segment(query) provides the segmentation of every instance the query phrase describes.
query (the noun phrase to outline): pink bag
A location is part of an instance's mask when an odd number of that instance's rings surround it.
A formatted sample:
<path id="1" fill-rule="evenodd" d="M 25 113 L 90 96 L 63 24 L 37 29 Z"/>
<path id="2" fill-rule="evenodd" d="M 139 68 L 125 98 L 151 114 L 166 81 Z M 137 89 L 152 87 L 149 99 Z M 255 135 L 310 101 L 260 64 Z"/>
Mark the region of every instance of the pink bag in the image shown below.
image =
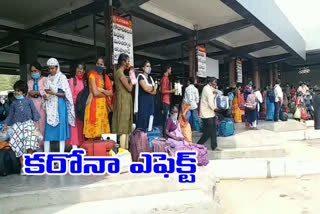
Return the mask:
<path id="1" fill-rule="evenodd" d="M 198 162 L 198 166 L 206 166 L 209 162 L 208 150 L 207 149 L 205 146 L 197 144 L 185 144 L 182 146 L 180 146 L 176 148 L 176 151 L 197 151 L 198 153 L 197 158 Z"/>
<path id="2" fill-rule="evenodd" d="M 152 139 L 152 152 L 162 152 L 166 153 L 166 149 L 167 145 L 166 143 L 166 139 L 162 138 L 154 138 L 156 139 Z"/>
<path id="3" fill-rule="evenodd" d="M 256 96 L 253 94 L 249 94 L 247 98 L 246 104 L 246 108 L 248 108 L 250 110 L 255 110 L 256 108 Z"/>
<path id="4" fill-rule="evenodd" d="M 132 156 L 132 161 L 135 162 L 144 162 L 142 161 L 144 160 L 139 158 L 141 152 L 151 152 L 149 144 L 147 135 L 144 131 L 140 129 L 137 129 L 130 135 L 129 140 L 130 144 L 130 148 L 129 150 Z"/>
<path id="5" fill-rule="evenodd" d="M 308 119 L 308 114 L 305 108 L 302 108 L 301 111 L 301 119 L 306 120 Z"/>

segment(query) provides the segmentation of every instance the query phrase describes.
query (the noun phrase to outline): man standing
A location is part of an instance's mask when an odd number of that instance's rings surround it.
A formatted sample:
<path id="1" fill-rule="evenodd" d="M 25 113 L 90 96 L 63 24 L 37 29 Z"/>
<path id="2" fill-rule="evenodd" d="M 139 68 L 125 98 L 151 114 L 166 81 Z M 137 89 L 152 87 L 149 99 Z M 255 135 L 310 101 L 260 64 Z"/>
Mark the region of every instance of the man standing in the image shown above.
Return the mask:
<path id="1" fill-rule="evenodd" d="M 320 87 L 316 86 L 314 86 L 313 104 L 314 110 L 314 115 L 315 113 L 314 119 L 315 123 L 314 124 L 315 130 L 320 130 Z"/>
<path id="2" fill-rule="evenodd" d="M 276 82 L 274 89 L 275 97 L 275 111 L 274 120 L 276 123 L 279 119 L 280 109 L 282 105 L 283 101 L 283 92 L 280 86 L 281 82 L 280 79 L 277 79 Z"/>
<path id="3" fill-rule="evenodd" d="M 170 90 L 170 84 L 169 77 L 171 74 L 172 73 L 171 66 L 167 66 L 165 69 L 165 71 L 162 79 L 161 80 L 161 90 L 162 98 L 163 116 L 163 132 L 165 137 L 166 124 L 168 116 L 170 109 L 170 95 L 174 93 L 175 93 L 176 89 Z"/>
<path id="4" fill-rule="evenodd" d="M 200 123 L 199 118 L 197 112 L 198 105 L 199 101 L 199 93 L 198 89 L 194 86 L 194 78 L 190 77 L 187 84 L 188 85 L 186 89 L 185 90 L 185 94 L 184 101 L 188 104 L 190 105 L 190 109 L 191 115 L 189 121 L 190 125 L 191 123 L 192 130 L 199 131 L 200 131 Z"/>
<path id="5" fill-rule="evenodd" d="M 217 94 L 216 85 L 217 87 L 217 82 L 216 78 L 212 77 L 209 77 L 208 82 L 208 83 L 203 89 L 201 98 L 200 111 L 200 116 L 203 121 L 203 134 L 198 143 L 203 145 L 211 136 L 211 147 L 214 151 L 217 147 L 216 125 L 216 118 L 215 111 L 217 110 L 215 101 Z"/>

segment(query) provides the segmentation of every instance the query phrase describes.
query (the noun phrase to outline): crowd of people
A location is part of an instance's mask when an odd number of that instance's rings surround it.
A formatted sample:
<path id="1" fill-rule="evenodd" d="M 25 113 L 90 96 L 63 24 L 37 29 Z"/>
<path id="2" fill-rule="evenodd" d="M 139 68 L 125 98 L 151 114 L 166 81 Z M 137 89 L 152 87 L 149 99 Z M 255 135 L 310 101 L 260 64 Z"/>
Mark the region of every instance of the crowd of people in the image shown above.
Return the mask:
<path id="1" fill-rule="evenodd" d="M 145 130 L 147 132 L 153 130 L 153 123 L 156 113 L 155 96 L 160 92 L 162 107 L 162 123 L 163 137 L 173 144 L 177 145 L 191 143 L 205 144 L 210 137 L 211 150 L 217 150 L 217 123 L 225 117 L 232 117 L 235 123 L 245 122 L 247 126 L 256 129 L 259 119 L 278 121 L 292 107 L 289 101 L 295 101 L 294 116 L 301 120 L 304 107 L 311 117 L 315 116 L 316 122 L 319 127 L 319 89 L 314 86 L 314 93 L 302 82 L 298 89 L 287 87 L 281 88 L 281 83 L 278 79 L 273 88 L 267 87 L 262 93 L 254 86 L 251 79 L 244 88 L 239 84 L 234 89 L 222 91 L 218 89 L 216 77 L 209 77 L 200 94 L 193 77 L 188 79 L 180 107 L 171 104 L 171 96 L 177 91 L 170 86 L 170 77 L 172 70 L 169 65 L 165 68 L 159 89 L 151 76 L 151 65 L 150 61 L 145 61 L 139 74 L 132 77 L 128 71 L 132 71 L 128 55 L 122 54 L 118 58 L 117 70 L 112 72 L 111 79 L 106 71 L 106 66 L 102 57 L 96 59 L 96 65 L 93 71 L 87 72 L 85 64 L 81 63 L 77 64 L 74 77 L 69 79 L 61 72 L 58 60 L 51 57 L 47 62 L 49 77 L 42 76 L 42 66 L 37 62 L 30 64 L 31 79 L 27 83 L 19 79 L 14 85 L 14 101 L 9 103 L 10 108 L 9 112 L 1 123 L 3 132 L 9 130 L 10 140 L 10 146 L 23 165 L 23 154 L 27 153 L 31 154 L 38 151 L 51 152 L 50 141 L 59 142 L 59 151 L 64 153 L 66 144 L 70 145 L 74 148 L 78 148 L 87 140 L 101 139 L 103 134 L 113 133 L 117 134 L 121 148 L 126 149 L 130 147 L 129 136 L 136 128 Z M 220 109 L 216 102 L 217 96 L 229 95 L 230 108 L 226 109 Z M 192 142 L 192 131 L 203 132 L 202 136 L 198 142 Z M 300 108 L 300 119 L 297 115 Z M 318 108 L 312 108 L 315 104 Z M 8 112 L 9 106 L 5 107 Z M 4 105 L 2 99 L 0 104 Z"/>

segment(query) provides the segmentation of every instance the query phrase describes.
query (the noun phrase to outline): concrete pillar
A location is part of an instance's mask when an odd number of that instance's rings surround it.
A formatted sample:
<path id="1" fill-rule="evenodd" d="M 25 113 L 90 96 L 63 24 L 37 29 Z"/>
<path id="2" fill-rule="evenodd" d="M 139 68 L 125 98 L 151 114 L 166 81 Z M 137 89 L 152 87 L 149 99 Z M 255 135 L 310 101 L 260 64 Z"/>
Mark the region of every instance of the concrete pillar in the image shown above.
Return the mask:
<path id="1" fill-rule="evenodd" d="M 189 77 L 195 77 L 196 72 L 195 68 L 196 70 L 196 62 L 195 64 L 196 52 L 195 42 L 196 41 L 193 40 L 189 41 Z"/>
<path id="2" fill-rule="evenodd" d="M 229 66 L 229 87 L 234 87 L 232 86 L 236 85 L 236 59 L 237 58 L 233 57 L 230 59 Z"/>
<path id="3" fill-rule="evenodd" d="M 269 67 L 269 87 L 271 87 L 272 88 L 274 83 L 273 78 L 273 64 L 270 64 Z"/>
<path id="4" fill-rule="evenodd" d="M 253 60 L 253 76 L 254 86 L 256 86 L 259 90 L 260 86 L 260 80 L 259 69 L 259 65 L 257 60 Z"/>
<path id="5" fill-rule="evenodd" d="M 30 72 L 28 72 L 29 66 L 32 62 L 37 61 L 37 46 L 36 41 L 29 39 L 24 39 L 19 41 L 19 47 L 20 53 L 19 57 L 20 65 L 20 79 L 25 81 L 29 81 L 27 80 L 30 79 Z"/>
<path id="6" fill-rule="evenodd" d="M 273 82 L 275 85 L 275 81 L 279 78 L 279 68 L 278 64 L 274 64 L 274 70 L 273 74 L 274 73 L 273 78 Z"/>
<path id="7" fill-rule="evenodd" d="M 111 69 L 113 64 L 113 58 L 112 60 L 113 53 L 112 55 L 113 47 L 113 43 L 111 40 L 111 33 L 112 17 L 113 13 L 112 2 L 111 0 L 107 1 L 105 1 L 104 15 L 105 19 L 105 60 L 106 64 L 105 65 L 107 68 L 107 70 Z"/>

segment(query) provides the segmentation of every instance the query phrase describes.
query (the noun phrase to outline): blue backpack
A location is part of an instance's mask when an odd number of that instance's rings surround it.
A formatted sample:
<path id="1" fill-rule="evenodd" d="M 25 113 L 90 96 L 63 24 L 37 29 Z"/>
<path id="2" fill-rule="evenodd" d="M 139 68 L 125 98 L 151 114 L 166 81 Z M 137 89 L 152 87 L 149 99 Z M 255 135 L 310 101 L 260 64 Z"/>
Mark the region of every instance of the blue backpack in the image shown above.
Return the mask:
<path id="1" fill-rule="evenodd" d="M 152 140 L 156 138 L 161 138 L 162 136 L 162 134 L 159 128 L 155 127 L 154 127 L 152 131 L 148 132 L 147 133 L 148 140 L 150 148 L 152 148 Z"/>
<path id="2" fill-rule="evenodd" d="M 275 95 L 274 90 L 268 91 L 268 94 L 267 94 L 271 103 L 275 103 Z"/>
<path id="3" fill-rule="evenodd" d="M 219 132 L 219 136 L 224 137 L 226 137 L 234 135 L 235 130 L 234 123 L 232 120 L 224 120 L 219 122 L 219 129 L 218 127 Z"/>

